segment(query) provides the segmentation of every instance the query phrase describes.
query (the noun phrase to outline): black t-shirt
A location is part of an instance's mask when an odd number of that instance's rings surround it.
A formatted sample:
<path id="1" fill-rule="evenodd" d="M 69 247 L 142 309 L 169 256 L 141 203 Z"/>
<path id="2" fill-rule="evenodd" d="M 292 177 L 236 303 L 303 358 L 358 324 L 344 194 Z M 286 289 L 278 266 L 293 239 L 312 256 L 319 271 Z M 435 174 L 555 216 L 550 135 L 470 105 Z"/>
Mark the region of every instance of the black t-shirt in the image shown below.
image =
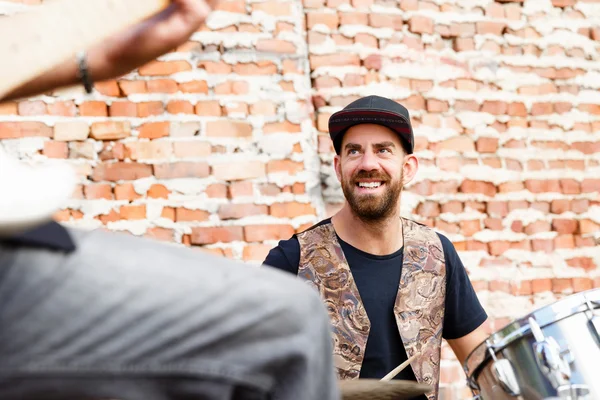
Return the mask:
<path id="1" fill-rule="evenodd" d="M 408 359 L 397 327 L 393 311 L 399 283 L 403 258 L 403 248 L 390 255 L 379 256 L 365 253 L 338 238 L 358 289 L 371 324 L 371 328 L 366 347 L 360 378 L 371 378 L 380 379 L 397 366 Z M 443 336 L 446 340 L 459 338 L 471 332 L 485 321 L 487 316 L 478 299 L 462 263 L 452 243 L 445 236 L 438 233 L 442 243 L 446 265 L 447 285 L 445 315 L 443 329 Z M 300 247 L 297 237 L 281 241 L 270 251 L 264 262 L 265 265 L 274 267 L 297 275 L 300 261 Z M 405 368 L 395 379 L 416 380 L 411 368 Z M 331 222 L 327 218 L 321 224 Z"/>

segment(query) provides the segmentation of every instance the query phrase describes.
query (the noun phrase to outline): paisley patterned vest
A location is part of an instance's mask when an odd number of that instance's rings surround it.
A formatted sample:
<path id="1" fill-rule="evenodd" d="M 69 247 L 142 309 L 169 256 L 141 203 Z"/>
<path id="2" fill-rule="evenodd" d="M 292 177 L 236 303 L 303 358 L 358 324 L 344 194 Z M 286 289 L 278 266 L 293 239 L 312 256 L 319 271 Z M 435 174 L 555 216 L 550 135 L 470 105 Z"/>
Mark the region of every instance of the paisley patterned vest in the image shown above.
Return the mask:
<path id="1" fill-rule="evenodd" d="M 410 364 L 418 382 L 432 385 L 435 389 L 426 395 L 429 400 L 437 399 L 439 388 L 440 362 L 446 286 L 446 269 L 441 241 L 433 230 L 410 220 L 402 219 L 404 240 L 403 262 L 394 311 L 401 339 L 409 357 L 419 351 L 419 356 Z M 300 260 L 298 276 L 317 289 L 326 304 L 332 324 L 332 334 L 334 342 L 334 361 L 340 379 L 358 379 L 370 330 L 370 321 L 331 222 L 315 226 L 297 235 L 300 245 Z"/>

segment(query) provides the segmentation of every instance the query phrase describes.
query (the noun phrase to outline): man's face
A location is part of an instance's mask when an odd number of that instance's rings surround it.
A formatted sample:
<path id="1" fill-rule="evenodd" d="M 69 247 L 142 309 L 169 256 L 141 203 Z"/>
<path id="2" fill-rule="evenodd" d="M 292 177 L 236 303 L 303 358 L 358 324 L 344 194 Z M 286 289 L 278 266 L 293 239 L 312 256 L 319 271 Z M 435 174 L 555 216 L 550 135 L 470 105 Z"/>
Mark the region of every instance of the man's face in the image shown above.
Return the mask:
<path id="1" fill-rule="evenodd" d="M 374 221 L 384 219 L 393 213 L 396 209 L 403 186 L 403 170 L 405 155 L 400 139 L 396 133 L 385 127 L 373 124 L 364 124 L 351 127 L 345 134 L 341 146 L 340 155 L 336 157 L 335 168 L 342 187 L 343 192 L 353 212 L 360 218 L 366 221 Z"/>

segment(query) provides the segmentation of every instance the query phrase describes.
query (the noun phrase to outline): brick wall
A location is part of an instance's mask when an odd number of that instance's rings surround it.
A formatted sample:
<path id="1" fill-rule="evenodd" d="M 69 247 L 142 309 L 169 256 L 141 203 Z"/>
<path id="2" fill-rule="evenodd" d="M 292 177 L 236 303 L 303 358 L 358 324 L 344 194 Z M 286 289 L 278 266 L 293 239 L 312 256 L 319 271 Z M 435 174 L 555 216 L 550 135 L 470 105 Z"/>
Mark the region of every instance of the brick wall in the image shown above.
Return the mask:
<path id="1" fill-rule="evenodd" d="M 199 249 L 256 264 L 274 244 L 337 210 L 343 197 L 331 166 L 333 154 L 327 131 L 327 118 L 334 112 L 361 95 L 378 94 L 395 98 L 411 110 L 422 168 L 402 197 L 403 213 L 438 229 L 453 241 L 491 318 L 488 327 L 490 332 L 524 313 L 573 292 L 600 286 L 600 251 L 594 240 L 600 236 L 600 6 L 596 1 L 553 0 L 497 1 L 338 0 L 266 1 L 224 0 L 205 26 L 179 49 L 117 80 L 97 84 L 97 93 L 87 97 L 79 88 L 64 90 L 20 102 L 0 104 L 0 139 L 10 152 L 27 159 L 63 158 L 78 169 L 81 182 L 68 206 L 56 218 L 70 225 L 91 228 L 102 227 L 189 245 Z M 461 368 L 445 346 L 442 376 L 442 399 L 469 398 Z M 0 13 L 23 9 L 18 1 L 0 1 Z"/>

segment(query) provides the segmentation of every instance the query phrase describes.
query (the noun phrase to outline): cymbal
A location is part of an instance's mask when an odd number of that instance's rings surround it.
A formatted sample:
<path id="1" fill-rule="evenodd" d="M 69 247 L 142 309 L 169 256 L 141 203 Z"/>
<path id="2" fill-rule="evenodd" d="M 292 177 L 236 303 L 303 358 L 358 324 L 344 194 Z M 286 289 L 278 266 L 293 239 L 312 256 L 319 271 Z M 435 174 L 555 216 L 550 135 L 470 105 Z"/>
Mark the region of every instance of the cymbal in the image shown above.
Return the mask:
<path id="1" fill-rule="evenodd" d="M 339 385 L 343 400 L 396 400 L 407 399 L 427 393 L 433 390 L 432 386 L 418 383 L 414 381 L 400 380 L 383 381 L 376 379 L 360 379 L 356 380 L 340 380 Z"/>

